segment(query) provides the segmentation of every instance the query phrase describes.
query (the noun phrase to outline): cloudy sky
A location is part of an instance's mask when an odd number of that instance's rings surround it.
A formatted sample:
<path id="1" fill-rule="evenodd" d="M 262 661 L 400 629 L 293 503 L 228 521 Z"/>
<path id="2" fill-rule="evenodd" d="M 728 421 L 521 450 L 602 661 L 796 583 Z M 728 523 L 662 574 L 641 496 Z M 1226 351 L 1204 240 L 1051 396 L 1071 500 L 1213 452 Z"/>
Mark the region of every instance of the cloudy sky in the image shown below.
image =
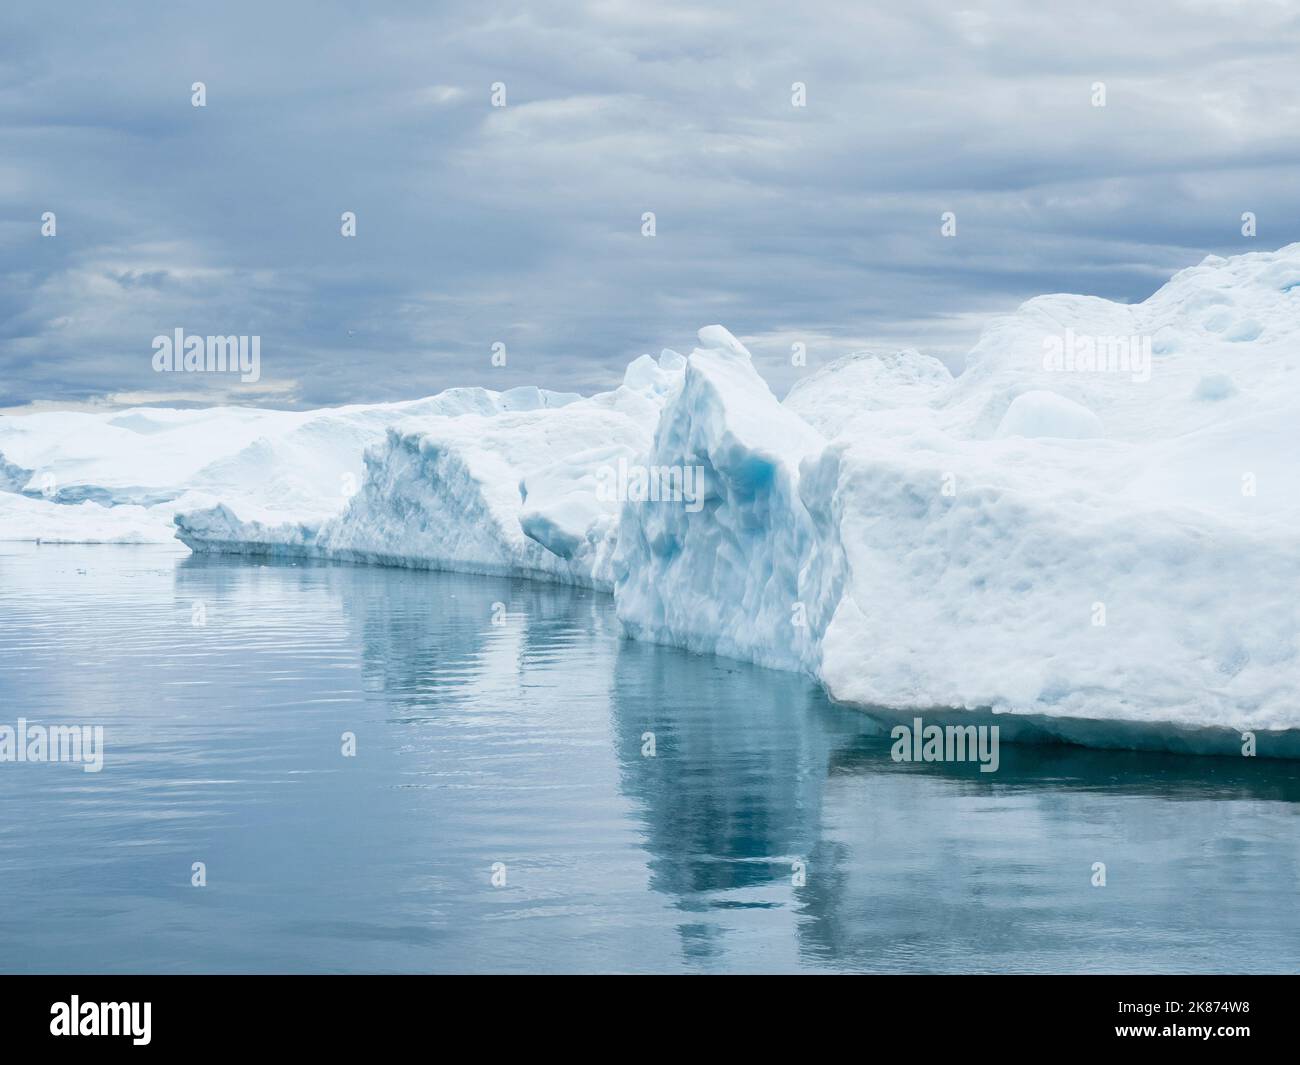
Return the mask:
<path id="1" fill-rule="evenodd" d="M 1271 249 L 1300 238 L 1300 12 L 1292 2 L 997 3 L 963 9 L 946 4 L 580 2 L 530 5 L 279 3 L 7 3 L 0 15 L 0 408 L 143 402 L 245 402 L 293 407 L 414 397 L 459 384 L 596 389 L 614 385 L 631 356 L 691 345 L 697 327 L 720 321 L 748 344 L 779 395 L 791 381 L 790 344 L 805 343 L 810 367 L 861 347 L 919 347 L 957 366 L 986 318 L 1040 292 L 1073 291 L 1136 302 L 1205 254 Z M 263 379 L 254 386 L 205 375 L 155 375 L 151 339 L 179 327 L 193 334 L 260 334 Z M 340 236 L 341 212 L 357 213 L 357 237 Z M 1242 212 L 1257 213 L 1258 236 L 1241 236 Z M 956 213 L 957 236 L 940 235 L 942 212 Z M 193 82 L 206 84 L 207 106 L 191 106 Z M 491 366 L 493 343 L 506 344 L 507 366 Z M 56 213 L 57 236 L 40 234 L 45 211 Z M 806 107 L 792 106 L 792 83 L 806 84 Z M 656 214 L 656 236 L 641 235 L 645 211 Z M 505 83 L 506 107 L 491 106 L 495 82 Z M 1105 83 L 1106 106 L 1093 107 L 1094 82 Z"/>

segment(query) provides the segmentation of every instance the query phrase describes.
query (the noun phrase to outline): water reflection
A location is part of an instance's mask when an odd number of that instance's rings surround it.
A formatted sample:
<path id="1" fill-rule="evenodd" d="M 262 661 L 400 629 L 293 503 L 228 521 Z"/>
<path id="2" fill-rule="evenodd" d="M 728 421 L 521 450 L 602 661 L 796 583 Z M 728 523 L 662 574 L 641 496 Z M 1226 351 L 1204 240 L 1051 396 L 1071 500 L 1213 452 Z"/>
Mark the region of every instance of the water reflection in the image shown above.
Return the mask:
<path id="1" fill-rule="evenodd" d="M 1293 903 L 1299 858 L 1300 763 L 1003 745 L 999 772 L 981 775 L 975 765 L 894 764 L 885 727 L 864 714 L 834 706 L 804 678 L 621 639 L 608 597 L 533 582 L 339 565 L 262 564 L 123 549 L 0 547 L 0 552 L 0 695 L 13 712 L 106 723 L 109 763 L 95 780 L 54 767 L 0 767 L 0 798 L 26 814 L 0 828 L 0 890 L 23 920 L 0 934 L 0 968 L 22 970 L 375 971 L 698 970 L 1293 970 L 1300 961 L 1300 926 Z M 201 854 L 214 872 L 205 893 L 188 887 L 189 864 Z M 488 869 L 499 860 L 509 869 L 507 887 L 493 888 Z M 358 758 L 339 756 L 343 731 L 357 735 Z M 205 603 L 207 626 L 191 626 L 193 603 Z M 1106 863 L 1106 887 L 1092 886 L 1095 862 Z"/>
<path id="2" fill-rule="evenodd" d="M 1091 750 L 1061 745 L 1003 747 L 1001 769 L 990 776 L 971 764 L 894 764 L 885 725 L 835 706 L 797 679 L 723 662 L 624 643 L 610 691 L 626 790 L 643 804 L 654 886 L 684 911 L 714 912 L 715 922 L 682 922 L 683 952 L 713 958 L 747 948 L 736 939 L 772 931 L 739 924 L 722 912 L 735 907 L 788 908 L 801 965 L 869 970 L 1222 969 L 1227 954 L 1238 969 L 1288 967 L 1300 957 L 1300 925 L 1288 900 L 1297 870 L 1296 802 L 1300 799 L 1300 766 L 1291 762 Z M 654 761 L 639 757 L 640 735 L 649 729 L 662 738 Z M 1093 862 L 1107 864 L 1107 886 L 1093 887 Z M 806 863 L 806 884 L 792 884 L 791 862 Z"/>

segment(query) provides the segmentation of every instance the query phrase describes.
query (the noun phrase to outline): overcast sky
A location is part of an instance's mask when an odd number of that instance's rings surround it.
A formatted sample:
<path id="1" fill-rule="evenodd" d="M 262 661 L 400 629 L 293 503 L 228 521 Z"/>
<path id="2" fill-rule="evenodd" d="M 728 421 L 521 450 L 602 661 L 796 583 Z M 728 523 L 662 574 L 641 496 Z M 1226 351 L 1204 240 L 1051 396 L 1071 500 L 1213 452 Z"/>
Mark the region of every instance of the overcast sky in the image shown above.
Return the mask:
<path id="1" fill-rule="evenodd" d="M 863 347 L 918 347 L 958 366 L 985 319 L 1041 292 L 1072 291 L 1136 302 L 1205 254 L 1272 249 L 1300 238 L 1300 13 L 1292 2 L 994 3 L 957 12 L 945 4 L 595 2 L 540 4 L 530 14 L 492 3 L 6 3 L 0 20 L 0 407 L 174 400 L 304 406 L 413 397 L 464 384 L 594 390 L 616 384 L 628 359 L 666 346 L 689 351 L 697 327 L 719 321 L 745 341 L 780 395 L 792 380 L 790 344 L 806 343 L 810 367 Z M 181 327 L 191 334 L 260 334 L 263 379 L 254 386 L 202 374 L 160 375 L 151 370 L 152 337 Z M 357 213 L 357 237 L 340 236 L 341 212 Z M 1241 236 L 1242 212 L 1258 214 L 1258 236 Z M 940 236 L 942 212 L 957 214 L 957 236 Z M 792 107 L 792 83 L 806 83 L 807 107 Z M 507 367 L 491 366 L 492 343 L 506 344 Z M 56 212 L 57 236 L 41 236 L 44 211 Z M 206 83 L 207 106 L 191 106 L 193 82 Z M 491 106 L 492 83 L 506 84 L 506 107 Z M 645 211 L 656 213 L 656 236 L 641 235 Z M 1106 107 L 1093 107 L 1094 82 L 1105 83 Z"/>

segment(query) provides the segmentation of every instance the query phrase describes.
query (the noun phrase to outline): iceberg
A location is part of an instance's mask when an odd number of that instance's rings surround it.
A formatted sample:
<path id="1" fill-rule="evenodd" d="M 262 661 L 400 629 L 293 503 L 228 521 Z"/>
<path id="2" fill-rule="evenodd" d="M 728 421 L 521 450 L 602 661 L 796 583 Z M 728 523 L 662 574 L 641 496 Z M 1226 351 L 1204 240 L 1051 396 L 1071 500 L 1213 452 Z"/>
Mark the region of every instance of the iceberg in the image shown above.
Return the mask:
<path id="1" fill-rule="evenodd" d="M 710 473 L 709 521 L 627 507 L 619 531 L 618 615 L 632 635 L 809 671 L 841 702 L 896 713 L 957 711 L 1015 724 L 1020 737 L 1241 753 L 1241 732 L 1300 729 L 1300 611 L 1293 591 L 1300 576 L 1300 474 L 1292 458 L 1300 451 L 1300 244 L 1276 252 L 1204 260 L 1137 306 L 1075 296 L 1039 297 L 987 328 L 958 377 L 919 352 L 856 353 L 804 378 L 778 405 L 746 358 L 703 351 L 692 353 L 682 394 L 664 413 L 652 461 L 700 461 Z M 1260 748 L 1274 754 L 1300 755 L 1294 733 Z M 824 438 L 822 445 L 787 422 L 791 411 Z"/>
<path id="2" fill-rule="evenodd" d="M 364 473 L 358 491 L 341 512 L 317 521 L 297 519 L 276 524 L 240 516 L 225 504 L 175 513 L 177 536 L 194 551 L 301 556 L 485 574 L 531 577 L 606 589 L 612 587 L 612 554 L 618 514 L 617 499 L 600 491 L 600 472 L 640 455 L 648 447 L 663 404 L 680 384 L 682 357 L 666 350 L 657 362 L 644 355 L 628 367 L 624 384 L 614 391 L 560 403 L 544 402 L 485 412 L 408 414 L 401 427 L 389 427 L 382 441 L 364 451 Z"/>
<path id="3" fill-rule="evenodd" d="M 135 408 L 107 413 L 52 412 L 0 417 L 0 540 L 71 539 L 87 543 L 104 542 L 175 543 L 175 513 L 224 505 L 240 513 L 244 520 L 273 524 L 289 521 L 319 522 L 341 510 L 364 474 L 363 453 L 368 446 L 383 440 L 388 429 L 412 419 L 556 408 L 581 397 L 526 387 L 499 393 L 479 388 L 456 388 L 421 400 L 296 412 L 235 407 L 200 409 Z"/>
<path id="4" fill-rule="evenodd" d="M 856 352 L 809 373 L 778 401 L 742 343 L 720 325 L 703 328 L 693 352 L 636 359 L 615 391 L 584 397 L 526 389 L 503 393 L 459 388 L 425 400 L 312 412 L 135 410 L 111 415 L 38 415 L 0 421 L 0 533 L 60 538 L 86 528 L 112 540 L 174 533 L 194 551 L 297 556 L 530 577 L 610 590 L 626 635 L 811 674 L 837 699 L 885 718 L 922 712 L 937 719 L 997 720 L 1012 738 L 1240 752 L 1242 732 L 1260 733 L 1259 754 L 1300 756 L 1300 386 L 1300 243 L 1272 252 L 1204 259 L 1137 305 L 1073 295 L 1040 296 L 987 325 L 959 374 L 919 351 Z"/>

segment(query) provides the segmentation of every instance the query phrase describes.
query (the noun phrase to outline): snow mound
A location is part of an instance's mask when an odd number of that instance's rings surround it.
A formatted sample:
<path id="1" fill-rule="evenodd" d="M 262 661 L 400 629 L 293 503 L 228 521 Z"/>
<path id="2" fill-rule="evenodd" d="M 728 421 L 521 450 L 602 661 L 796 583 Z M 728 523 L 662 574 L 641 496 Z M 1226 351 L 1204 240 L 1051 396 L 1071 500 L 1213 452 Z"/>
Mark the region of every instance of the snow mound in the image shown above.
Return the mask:
<path id="1" fill-rule="evenodd" d="M 1100 419 L 1085 406 L 1054 392 L 1031 391 L 1020 394 L 1013 400 L 1000 422 L 996 433 L 997 437 L 1016 436 L 1031 438 L 1086 439 L 1104 436 L 1104 431 Z"/>
<path id="2" fill-rule="evenodd" d="M 890 353 L 858 352 L 834 361 L 794 384 L 783 403 L 828 438 L 837 435 L 855 418 L 864 411 L 887 410 L 930 405 L 940 400 L 953 384 L 952 374 L 940 360 L 911 350 Z"/>

